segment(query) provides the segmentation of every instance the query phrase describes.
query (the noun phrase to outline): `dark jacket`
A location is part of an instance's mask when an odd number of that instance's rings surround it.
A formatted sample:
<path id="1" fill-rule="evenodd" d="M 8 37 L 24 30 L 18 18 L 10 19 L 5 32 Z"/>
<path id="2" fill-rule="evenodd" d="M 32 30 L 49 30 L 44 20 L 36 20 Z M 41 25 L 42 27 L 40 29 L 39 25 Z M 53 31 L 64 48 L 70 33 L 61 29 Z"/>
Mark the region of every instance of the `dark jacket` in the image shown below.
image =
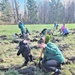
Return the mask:
<path id="1" fill-rule="evenodd" d="M 17 53 L 18 57 L 21 53 L 23 57 L 28 57 L 30 53 L 30 48 L 28 44 L 27 43 L 23 43 L 23 42 L 22 40 L 19 44 L 19 49 Z"/>

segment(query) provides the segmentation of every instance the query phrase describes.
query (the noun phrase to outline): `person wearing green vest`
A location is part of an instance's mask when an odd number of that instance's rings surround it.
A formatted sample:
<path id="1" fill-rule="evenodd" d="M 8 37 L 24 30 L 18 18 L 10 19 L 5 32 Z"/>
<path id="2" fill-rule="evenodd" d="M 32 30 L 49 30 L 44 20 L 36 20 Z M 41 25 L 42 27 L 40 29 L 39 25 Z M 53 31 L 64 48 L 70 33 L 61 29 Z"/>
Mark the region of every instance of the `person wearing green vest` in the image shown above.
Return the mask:
<path id="1" fill-rule="evenodd" d="M 20 27 L 21 33 L 23 36 L 24 38 L 25 30 L 25 26 L 24 25 L 20 20 L 18 25 L 19 29 Z"/>
<path id="2" fill-rule="evenodd" d="M 65 59 L 62 53 L 59 49 L 54 43 L 50 42 L 49 42 L 46 44 L 45 44 L 43 39 L 41 38 L 42 39 L 38 40 L 38 46 L 43 49 L 44 56 L 43 57 L 42 62 L 42 66 L 48 71 L 53 71 L 55 73 L 52 75 L 57 75 L 61 74 L 60 67 L 62 66 L 60 66 L 63 62 L 64 64 Z M 42 58 L 41 56 L 40 59 Z"/>
<path id="3" fill-rule="evenodd" d="M 47 35 L 46 34 L 47 29 L 45 28 L 41 31 L 40 35 L 43 36 Z"/>

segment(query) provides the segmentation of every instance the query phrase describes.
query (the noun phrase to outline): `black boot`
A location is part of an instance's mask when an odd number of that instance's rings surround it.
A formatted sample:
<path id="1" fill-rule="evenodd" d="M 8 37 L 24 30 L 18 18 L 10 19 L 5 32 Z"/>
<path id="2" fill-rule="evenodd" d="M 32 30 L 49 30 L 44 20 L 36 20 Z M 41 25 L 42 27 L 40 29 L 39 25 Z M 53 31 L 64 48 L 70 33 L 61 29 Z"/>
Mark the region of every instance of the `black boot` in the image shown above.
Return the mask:
<path id="1" fill-rule="evenodd" d="M 25 61 L 22 66 L 27 66 L 28 62 L 26 61 Z"/>

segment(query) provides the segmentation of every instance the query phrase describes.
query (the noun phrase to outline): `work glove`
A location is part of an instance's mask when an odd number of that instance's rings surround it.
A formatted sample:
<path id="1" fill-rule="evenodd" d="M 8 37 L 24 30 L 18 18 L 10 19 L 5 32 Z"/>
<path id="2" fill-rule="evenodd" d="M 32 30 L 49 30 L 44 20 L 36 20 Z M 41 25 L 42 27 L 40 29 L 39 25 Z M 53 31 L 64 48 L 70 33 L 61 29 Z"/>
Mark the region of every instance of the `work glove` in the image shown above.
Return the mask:
<path id="1" fill-rule="evenodd" d="M 17 51 L 17 56 L 19 56 L 20 55 Z"/>

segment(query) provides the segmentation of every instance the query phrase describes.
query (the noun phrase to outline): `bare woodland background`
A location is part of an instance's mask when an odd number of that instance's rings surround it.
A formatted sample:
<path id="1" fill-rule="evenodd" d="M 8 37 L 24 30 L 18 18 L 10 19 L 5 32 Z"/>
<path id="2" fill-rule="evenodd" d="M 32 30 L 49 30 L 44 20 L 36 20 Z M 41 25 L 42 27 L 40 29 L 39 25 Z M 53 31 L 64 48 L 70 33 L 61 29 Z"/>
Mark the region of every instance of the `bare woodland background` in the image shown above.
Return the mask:
<path id="1" fill-rule="evenodd" d="M 75 0 L 61 0 L 63 1 L 59 0 L 50 0 L 52 1 L 46 0 L 40 0 L 42 1 L 38 0 L 34 1 L 36 0 L 24 0 L 24 10 L 25 11 L 21 12 L 21 8 L 20 5 L 22 4 L 17 1 L 19 0 L 0 0 L 0 24 L 18 24 L 16 23 L 20 20 L 24 22 L 26 24 L 38 24 L 36 23 L 41 24 L 47 24 L 51 23 L 49 24 L 56 22 L 61 23 L 65 22 L 66 23 L 75 23 Z"/>

